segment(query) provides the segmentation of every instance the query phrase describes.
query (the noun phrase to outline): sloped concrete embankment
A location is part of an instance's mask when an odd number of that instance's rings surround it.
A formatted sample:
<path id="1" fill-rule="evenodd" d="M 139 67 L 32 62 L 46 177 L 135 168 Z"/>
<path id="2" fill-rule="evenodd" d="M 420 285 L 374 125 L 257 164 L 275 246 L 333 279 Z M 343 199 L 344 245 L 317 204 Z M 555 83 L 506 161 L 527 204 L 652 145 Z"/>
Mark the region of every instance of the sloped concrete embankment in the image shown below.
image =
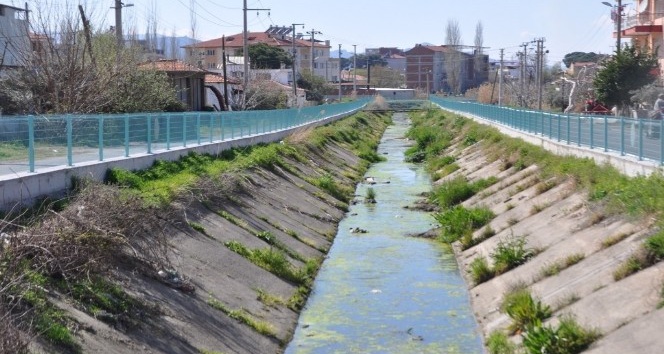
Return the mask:
<path id="1" fill-rule="evenodd" d="M 550 306 L 554 312 L 548 323 L 555 323 L 560 317 L 571 313 L 582 326 L 599 330 L 602 337 L 589 348 L 588 352 L 597 353 L 658 353 L 664 346 L 664 339 L 658 332 L 664 325 L 664 310 L 658 310 L 664 278 L 664 266 L 662 262 L 618 281 L 614 280 L 614 271 L 642 246 L 643 240 L 654 232 L 648 220 L 637 221 L 618 215 L 606 217 L 601 205 L 589 203 L 587 195 L 577 189 L 573 180 L 565 180 L 552 188 L 544 187 L 536 165 L 518 171 L 513 167 L 505 169 L 504 160 L 488 161 L 480 143 L 467 147 L 458 142 L 445 152 L 454 157 L 461 168 L 438 182 L 462 176 L 472 181 L 494 175 L 500 181 L 464 202 L 465 207 L 489 207 L 496 215 L 489 225 L 497 234 L 464 251 L 458 243 L 454 247 L 462 273 L 470 289 L 471 303 L 482 333 L 485 338 L 493 331 L 507 329 L 511 320 L 500 308 L 504 295 L 516 287 L 527 286 L 534 295 Z M 480 255 L 489 259 L 498 243 L 515 236 L 525 236 L 529 247 L 540 252 L 526 263 L 478 285 L 469 277 L 469 264 Z M 583 257 L 580 261 L 549 277 L 544 270 L 568 257 Z M 480 238 L 484 229 L 474 232 L 474 238 Z M 511 338 L 519 342 L 518 334 Z"/>
<path id="2" fill-rule="evenodd" d="M 305 153 L 281 156 L 281 164 L 228 173 L 223 176 L 223 188 L 205 192 L 206 198 L 193 197 L 180 199 L 182 216 L 179 226 L 167 229 L 174 269 L 195 287 L 195 292 L 189 293 L 160 281 L 158 274 L 126 269 L 117 269 L 114 276 L 128 294 L 153 308 L 155 313 L 134 320 L 134 325 L 129 329 L 120 323 L 106 320 L 85 311 L 65 297 L 51 297 L 52 301 L 77 323 L 76 340 L 82 353 L 278 353 L 283 351 L 297 323 L 298 313 L 308 294 L 308 287 L 276 275 L 230 249 L 227 245 L 232 241 L 252 250 L 283 250 L 292 269 L 305 269 L 309 260 L 321 261 L 331 246 L 338 223 L 345 214 L 347 204 L 331 195 L 328 190 L 312 182 L 324 176 L 329 177 L 335 185 L 351 191 L 368 166 L 368 162 L 355 155 L 348 146 L 353 143 L 329 141 L 321 148 L 306 144 L 308 132 L 298 132 L 303 142 L 290 141 L 310 147 L 298 150 Z M 362 124 L 370 133 L 356 134 L 356 138 L 378 141 L 387 124 L 385 116 L 366 115 Z M 77 208 L 75 197 L 69 208 Z"/>

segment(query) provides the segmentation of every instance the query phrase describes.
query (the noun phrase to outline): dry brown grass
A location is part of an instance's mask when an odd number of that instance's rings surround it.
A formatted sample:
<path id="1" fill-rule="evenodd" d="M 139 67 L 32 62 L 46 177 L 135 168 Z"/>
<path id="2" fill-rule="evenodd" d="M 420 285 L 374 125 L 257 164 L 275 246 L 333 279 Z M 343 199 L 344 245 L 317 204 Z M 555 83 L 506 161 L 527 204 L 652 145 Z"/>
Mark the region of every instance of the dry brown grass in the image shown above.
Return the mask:
<path id="1" fill-rule="evenodd" d="M 2 235 L 0 250 L 0 339 L 0 353 L 22 353 L 33 335 L 31 322 L 34 318 L 35 301 L 44 301 L 29 297 L 36 292 L 43 293 L 52 281 L 62 284 L 65 293 L 71 292 L 76 282 L 98 277 L 113 279 L 113 272 L 118 269 L 129 269 L 155 275 L 159 269 L 172 269 L 168 255 L 169 247 L 165 228 L 172 227 L 181 219 L 177 210 L 166 210 L 145 206 L 138 197 L 117 188 L 94 183 L 85 184 L 65 208 L 60 210 L 50 205 L 42 209 L 48 211 L 28 217 L 24 215 L 11 220 L 7 218 L 0 223 Z"/>

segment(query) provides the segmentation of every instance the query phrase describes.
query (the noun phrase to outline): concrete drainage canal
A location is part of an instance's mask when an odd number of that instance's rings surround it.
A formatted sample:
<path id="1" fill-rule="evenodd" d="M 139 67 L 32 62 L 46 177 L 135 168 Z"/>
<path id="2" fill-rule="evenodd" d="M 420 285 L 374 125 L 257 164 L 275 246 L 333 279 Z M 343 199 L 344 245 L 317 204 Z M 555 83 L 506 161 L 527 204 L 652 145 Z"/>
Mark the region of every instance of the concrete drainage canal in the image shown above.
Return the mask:
<path id="1" fill-rule="evenodd" d="M 367 173 L 364 183 L 358 185 L 356 192 L 358 203 L 351 205 L 346 217 L 341 221 L 335 241 L 318 275 L 311 295 L 301 315 L 292 340 L 285 353 L 479 353 L 483 351 L 475 320 L 470 309 L 467 288 L 459 272 L 453 254 L 434 241 L 407 236 L 430 230 L 436 221 L 428 214 L 407 208 L 414 205 L 420 194 L 430 190 L 431 182 L 423 167 L 404 162 L 404 153 L 408 146 L 404 136 L 410 125 L 406 113 L 397 113 L 393 116 L 394 124 L 384 133 L 378 152 L 386 157 L 387 161 L 375 164 Z M 375 193 L 375 203 L 365 203 L 365 199 Z"/>

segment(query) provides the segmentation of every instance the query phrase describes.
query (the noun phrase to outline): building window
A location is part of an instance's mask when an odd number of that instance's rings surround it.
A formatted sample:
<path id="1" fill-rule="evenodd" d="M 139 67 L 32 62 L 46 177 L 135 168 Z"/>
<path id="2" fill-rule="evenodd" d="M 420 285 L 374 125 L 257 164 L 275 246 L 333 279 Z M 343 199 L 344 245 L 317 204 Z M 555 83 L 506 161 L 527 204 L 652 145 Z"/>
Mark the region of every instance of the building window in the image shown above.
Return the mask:
<path id="1" fill-rule="evenodd" d="M 217 63 L 211 62 L 209 63 L 208 64 L 208 69 L 216 69 L 217 65 L 215 64 Z"/>
<path id="2" fill-rule="evenodd" d="M 206 55 L 211 56 L 215 55 L 215 50 L 213 49 L 207 49 L 206 54 Z"/>
<path id="3" fill-rule="evenodd" d="M 5 7 L 1 5 L 0 6 L 0 16 L 5 16 Z"/>

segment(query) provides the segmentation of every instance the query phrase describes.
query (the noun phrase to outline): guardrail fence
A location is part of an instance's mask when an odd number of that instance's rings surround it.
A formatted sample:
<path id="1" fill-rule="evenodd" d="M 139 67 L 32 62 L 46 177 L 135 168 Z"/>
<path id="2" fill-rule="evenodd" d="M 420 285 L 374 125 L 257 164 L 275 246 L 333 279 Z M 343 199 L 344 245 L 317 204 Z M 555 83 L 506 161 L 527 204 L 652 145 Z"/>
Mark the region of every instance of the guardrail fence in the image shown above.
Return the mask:
<path id="1" fill-rule="evenodd" d="M 606 152 L 612 151 L 624 155 L 631 155 L 636 157 L 640 160 L 649 159 L 664 165 L 664 146 L 661 134 L 664 130 L 664 121 L 640 118 L 618 117 L 614 116 L 556 113 L 510 107 L 498 106 L 466 101 L 450 100 L 439 97 L 431 96 L 430 101 L 444 109 L 470 114 L 519 130 L 544 137 L 571 145 L 583 146 L 592 149 L 601 149 Z"/>
<path id="2" fill-rule="evenodd" d="M 88 162 L 155 152 L 190 146 L 230 140 L 293 128 L 362 109 L 370 99 L 364 98 L 352 102 L 279 110 L 223 112 L 143 113 L 137 114 L 95 115 L 77 115 L 9 116 L 0 117 L 0 176 L 22 172 L 35 172 L 39 169 L 60 166 L 72 166 L 77 163 Z"/>

